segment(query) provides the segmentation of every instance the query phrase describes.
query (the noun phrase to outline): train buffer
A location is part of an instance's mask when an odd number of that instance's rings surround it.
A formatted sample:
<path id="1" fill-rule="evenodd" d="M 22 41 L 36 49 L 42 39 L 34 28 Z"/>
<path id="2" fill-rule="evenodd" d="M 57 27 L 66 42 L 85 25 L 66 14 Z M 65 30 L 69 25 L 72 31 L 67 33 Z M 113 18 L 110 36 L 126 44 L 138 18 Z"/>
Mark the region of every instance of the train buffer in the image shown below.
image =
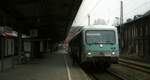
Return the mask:
<path id="1" fill-rule="evenodd" d="M 82 70 L 78 66 L 74 66 L 72 63 L 71 59 L 69 57 L 63 50 L 60 50 L 52 54 L 50 54 L 46 57 L 43 59 L 34 60 L 34 61 L 27 64 L 17 65 L 16 65 L 14 69 L 3 71 L 5 72 L 0 72 L 0 80 L 90 80 Z"/>

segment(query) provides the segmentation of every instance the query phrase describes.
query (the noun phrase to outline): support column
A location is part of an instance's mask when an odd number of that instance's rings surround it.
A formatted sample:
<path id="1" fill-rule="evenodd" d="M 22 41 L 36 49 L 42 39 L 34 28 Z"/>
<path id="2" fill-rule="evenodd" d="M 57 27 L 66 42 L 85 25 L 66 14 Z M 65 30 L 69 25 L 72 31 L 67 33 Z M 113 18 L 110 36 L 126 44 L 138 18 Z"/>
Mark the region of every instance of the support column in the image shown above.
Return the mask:
<path id="1" fill-rule="evenodd" d="M 5 43 L 4 45 L 5 42 L 3 36 L 1 39 L 1 72 L 4 72 L 4 59 L 5 47 Z"/>
<path id="2" fill-rule="evenodd" d="M 18 32 L 18 51 L 19 59 L 19 63 L 23 63 L 21 62 L 22 54 L 22 38 L 21 40 L 22 35 L 21 32 Z"/>
<path id="3" fill-rule="evenodd" d="M 49 53 L 49 41 L 47 39 L 47 53 Z"/>
<path id="4" fill-rule="evenodd" d="M 15 48 L 14 39 L 12 39 L 11 44 L 11 51 L 13 55 L 11 63 L 12 63 L 12 68 L 15 68 L 15 53 L 14 48 L 15 50 L 14 46 Z"/>
<path id="5" fill-rule="evenodd" d="M 3 35 L 1 38 L 1 71 L 4 72 L 4 61 L 5 49 L 5 41 Z M 6 22 L 6 17 L 4 15 L 2 18 L 2 24 L 0 25 L 5 25 Z M 2 34 L 3 33 L 5 32 L 4 28 L 5 30 L 5 26 L 4 26 L 2 30 Z"/>
<path id="6" fill-rule="evenodd" d="M 34 57 L 34 38 L 32 37 L 30 38 L 31 44 L 31 59 L 35 58 Z"/>

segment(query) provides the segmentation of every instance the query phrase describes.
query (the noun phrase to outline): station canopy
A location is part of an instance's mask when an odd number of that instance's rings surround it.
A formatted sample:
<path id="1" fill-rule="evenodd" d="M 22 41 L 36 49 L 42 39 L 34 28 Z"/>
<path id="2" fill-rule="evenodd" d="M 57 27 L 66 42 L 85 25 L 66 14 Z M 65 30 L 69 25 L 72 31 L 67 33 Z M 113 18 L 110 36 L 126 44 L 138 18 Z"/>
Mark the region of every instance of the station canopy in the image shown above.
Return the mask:
<path id="1" fill-rule="evenodd" d="M 41 38 L 50 38 L 56 41 L 63 40 L 65 39 L 74 19 L 81 4 L 82 0 L 1 0 L 0 3 L 0 20 L 1 26 L 6 25 L 11 27 L 17 31 L 28 34 L 30 33 L 30 30 L 35 29 L 38 31 L 38 37 Z"/>

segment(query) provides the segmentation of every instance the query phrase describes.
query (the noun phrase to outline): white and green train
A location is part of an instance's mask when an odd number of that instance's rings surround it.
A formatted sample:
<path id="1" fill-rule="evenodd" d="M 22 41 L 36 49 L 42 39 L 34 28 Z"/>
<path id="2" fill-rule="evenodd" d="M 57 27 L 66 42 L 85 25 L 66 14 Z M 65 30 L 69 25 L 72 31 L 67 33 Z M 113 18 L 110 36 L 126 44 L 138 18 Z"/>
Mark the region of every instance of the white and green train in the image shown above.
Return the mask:
<path id="1" fill-rule="evenodd" d="M 119 54 L 119 48 L 118 39 L 117 28 L 113 26 L 99 25 L 92 25 L 94 26 L 89 26 L 83 27 L 81 31 L 76 34 L 77 35 L 73 37 L 69 43 L 70 53 L 71 56 L 76 60 L 81 63 L 85 63 L 89 62 L 93 63 L 93 62 L 97 64 L 103 64 L 108 66 L 106 67 L 109 67 L 111 63 L 116 63 L 118 62 Z"/>

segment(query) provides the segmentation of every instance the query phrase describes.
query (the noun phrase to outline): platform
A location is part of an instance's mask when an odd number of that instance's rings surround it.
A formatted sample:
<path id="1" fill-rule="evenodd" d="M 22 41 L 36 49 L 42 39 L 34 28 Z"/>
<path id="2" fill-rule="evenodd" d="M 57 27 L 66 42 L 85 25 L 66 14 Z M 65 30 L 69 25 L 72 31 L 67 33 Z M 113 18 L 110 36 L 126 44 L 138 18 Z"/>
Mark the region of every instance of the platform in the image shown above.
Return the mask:
<path id="1" fill-rule="evenodd" d="M 0 80 L 90 80 L 82 70 L 81 68 L 76 65 L 72 64 L 72 62 L 67 53 L 64 52 L 66 51 L 60 50 L 58 51 L 53 53 L 46 56 L 46 58 L 42 59 L 38 59 L 31 62 L 27 64 L 19 65 L 15 66 L 15 68 L 10 70 L 8 70 L 4 72 L 0 72 Z"/>

